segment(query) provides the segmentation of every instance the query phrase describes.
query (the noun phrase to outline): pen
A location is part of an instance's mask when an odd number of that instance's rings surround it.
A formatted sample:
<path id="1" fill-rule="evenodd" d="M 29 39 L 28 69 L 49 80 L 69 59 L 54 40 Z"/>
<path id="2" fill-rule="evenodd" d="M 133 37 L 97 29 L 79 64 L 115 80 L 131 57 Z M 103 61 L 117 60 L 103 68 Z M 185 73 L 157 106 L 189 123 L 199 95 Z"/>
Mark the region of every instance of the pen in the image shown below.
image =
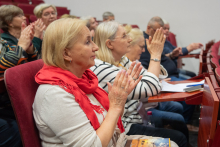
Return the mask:
<path id="1" fill-rule="evenodd" d="M 188 85 L 185 87 L 190 87 L 202 85 L 204 84 L 196 84 L 194 85 Z"/>

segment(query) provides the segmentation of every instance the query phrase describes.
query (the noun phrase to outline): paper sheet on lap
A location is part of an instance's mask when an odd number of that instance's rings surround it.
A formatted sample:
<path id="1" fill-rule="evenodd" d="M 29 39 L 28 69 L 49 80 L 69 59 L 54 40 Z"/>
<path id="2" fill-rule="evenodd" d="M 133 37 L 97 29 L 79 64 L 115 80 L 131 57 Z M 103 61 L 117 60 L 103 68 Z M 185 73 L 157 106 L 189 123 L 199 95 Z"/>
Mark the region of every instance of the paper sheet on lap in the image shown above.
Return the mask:
<path id="1" fill-rule="evenodd" d="M 200 84 L 204 84 L 204 80 L 203 80 L 199 82 L 189 83 L 174 84 L 170 84 L 164 81 L 162 81 L 162 90 L 160 91 L 169 92 L 186 92 L 182 89 L 188 88 L 190 88 L 186 86 L 189 85 L 193 85 Z"/>

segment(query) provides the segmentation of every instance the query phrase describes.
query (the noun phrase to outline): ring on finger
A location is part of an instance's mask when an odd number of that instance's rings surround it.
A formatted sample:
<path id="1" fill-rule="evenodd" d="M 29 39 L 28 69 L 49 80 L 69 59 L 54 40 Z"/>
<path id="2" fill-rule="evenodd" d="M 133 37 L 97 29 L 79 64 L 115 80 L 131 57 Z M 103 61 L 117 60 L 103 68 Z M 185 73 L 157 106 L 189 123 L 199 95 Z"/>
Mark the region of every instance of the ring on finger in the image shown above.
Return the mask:
<path id="1" fill-rule="evenodd" d="M 124 87 L 120 87 L 123 89 L 124 89 Z"/>
<path id="2" fill-rule="evenodd" d="M 137 81 L 136 80 L 138 79 L 133 77 L 133 80 Z"/>

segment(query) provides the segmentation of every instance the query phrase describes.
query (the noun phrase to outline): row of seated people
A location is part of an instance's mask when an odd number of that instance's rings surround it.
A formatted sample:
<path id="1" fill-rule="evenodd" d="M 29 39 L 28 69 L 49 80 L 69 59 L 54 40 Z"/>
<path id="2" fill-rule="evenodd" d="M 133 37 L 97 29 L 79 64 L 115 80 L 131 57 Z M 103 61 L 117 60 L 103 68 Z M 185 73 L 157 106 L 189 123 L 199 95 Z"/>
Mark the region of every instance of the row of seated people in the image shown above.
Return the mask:
<path id="1" fill-rule="evenodd" d="M 95 22 L 94 18 L 84 18 L 85 21 L 69 18 L 56 20 L 56 8 L 52 5 L 48 5 L 37 10 L 35 14 L 39 19 L 34 23 L 25 28 L 24 24 L 25 20 L 22 10 L 15 6 L 5 5 L 0 7 L 0 12 L 1 23 L 1 27 L 5 32 L 0 37 L 4 39 L 5 50 L 1 59 L 1 72 L 10 67 L 29 61 L 29 57 L 35 59 L 42 54 L 42 58 L 45 64 L 36 76 L 36 82 L 40 84 L 33 106 L 33 115 L 42 140 L 42 145 L 46 146 L 49 144 L 64 144 L 68 146 L 104 146 L 117 144 L 115 136 L 119 129 L 121 133 L 119 139 L 127 136 L 137 135 L 141 135 L 169 138 L 181 147 L 188 146 L 188 130 L 186 125 L 190 120 L 194 106 L 185 104 L 185 102 L 173 102 L 147 103 L 147 98 L 153 95 L 157 95 L 161 89 L 161 84 L 159 78 L 163 79 L 171 75 L 171 70 L 163 64 L 164 58 L 170 62 L 174 62 L 173 48 L 165 54 L 164 50 L 166 39 L 163 28 L 164 24 L 161 18 L 155 16 L 149 21 L 146 32 L 143 32 L 138 29 L 131 29 L 131 27 L 123 27 L 118 23 L 114 21 L 110 21 L 104 22 L 99 25 Z M 140 101 L 144 102 L 145 111 L 152 111 L 155 122 L 156 128 L 154 128 L 142 125 L 143 121 L 136 109 Z M 169 125 L 175 130 L 166 129 L 162 127 Z M 187 53 L 195 48 L 191 47 L 187 49 Z M 6 21 L 6 16 L 11 16 L 10 19 Z M 24 62 L 19 62 L 21 58 Z M 141 63 L 136 61 L 140 59 Z"/>

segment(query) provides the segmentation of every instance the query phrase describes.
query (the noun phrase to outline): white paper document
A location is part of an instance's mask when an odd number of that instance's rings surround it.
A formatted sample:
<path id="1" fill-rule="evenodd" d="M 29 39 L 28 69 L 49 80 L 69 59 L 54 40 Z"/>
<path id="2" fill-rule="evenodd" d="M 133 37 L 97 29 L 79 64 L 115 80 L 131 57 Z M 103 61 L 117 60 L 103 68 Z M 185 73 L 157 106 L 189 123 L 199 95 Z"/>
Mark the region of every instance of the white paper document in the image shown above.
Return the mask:
<path id="1" fill-rule="evenodd" d="M 204 81 L 206 80 L 203 80 L 199 82 L 189 83 L 174 84 L 170 84 L 164 81 L 162 81 L 162 90 L 160 91 L 171 92 L 185 92 L 184 89 L 186 88 L 190 88 L 186 86 L 191 85 L 204 84 Z"/>

